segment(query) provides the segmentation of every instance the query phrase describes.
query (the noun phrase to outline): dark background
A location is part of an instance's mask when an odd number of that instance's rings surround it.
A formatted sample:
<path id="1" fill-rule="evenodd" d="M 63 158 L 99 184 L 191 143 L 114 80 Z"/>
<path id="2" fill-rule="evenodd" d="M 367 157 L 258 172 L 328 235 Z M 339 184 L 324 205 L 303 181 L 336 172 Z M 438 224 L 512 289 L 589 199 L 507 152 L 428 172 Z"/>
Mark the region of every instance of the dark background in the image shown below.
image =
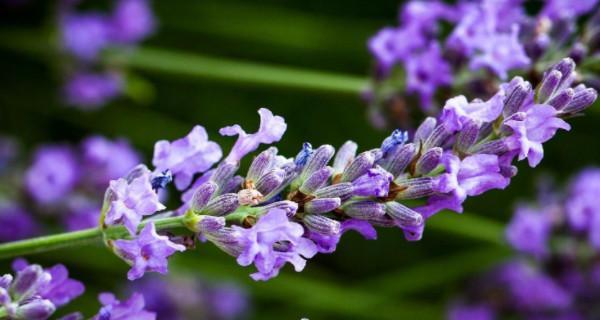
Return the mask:
<path id="1" fill-rule="evenodd" d="M 252 269 L 239 267 L 234 260 L 207 243 L 172 259 L 171 273 L 185 272 L 210 281 L 232 280 L 249 291 L 252 301 L 251 319 L 371 319 L 441 319 L 448 299 L 457 294 L 464 279 L 503 257 L 508 252 L 502 242 L 502 225 L 508 220 L 517 201 L 535 198 L 536 180 L 543 175 L 549 175 L 561 182 L 584 167 L 595 165 L 600 157 L 597 123 L 600 113 L 593 108 L 587 116 L 571 120 L 572 133 L 561 132 L 545 146 L 546 159 L 534 170 L 520 162 L 519 174 L 506 191 L 493 191 L 467 201 L 464 215 L 444 213 L 433 218 L 421 242 L 407 243 L 399 230 L 380 230 L 378 241 L 366 241 L 354 233 L 345 234 L 335 254 L 315 256 L 300 275 L 286 266 L 279 277 L 266 283 L 255 283 L 248 276 Z M 223 126 L 238 123 L 250 133 L 258 126 L 257 108 L 266 107 L 287 120 L 288 130 L 277 146 L 282 154 L 293 156 L 305 140 L 317 145 L 327 143 L 338 146 L 348 139 L 355 140 L 363 151 L 377 146 L 390 132 L 373 129 L 367 120 L 365 106 L 356 94 L 284 88 L 277 86 L 243 84 L 207 78 L 149 71 L 143 68 L 130 70 L 148 86 L 136 99 L 124 97 L 97 111 L 87 112 L 65 106 L 59 96 L 61 78 L 53 50 L 28 50 L 27 37 L 15 37 L 15 32 L 25 31 L 35 39 L 50 39 L 52 23 L 52 2 L 31 2 L 23 6 L 3 9 L 0 18 L 0 133 L 17 137 L 27 151 L 42 143 L 67 141 L 75 143 L 92 134 L 101 134 L 111 138 L 126 137 L 149 161 L 155 140 L 181 138 L 196 124 L 202 124 L 227 153 L 234 139 L 219 137 L 217 130 Z M 160 24 L 158 32 L 142 46 L 203 55 L 332 72 L 367 78 L 372 63 L 366 48 L 366 39 L 384 25 L 396 24 L 398 1 L 241 1 L 206 0 L 202 1 L 155 1 L 153 5 Z M 30 257 L 31 261 L 47 264 L 63 262 L 70 268 L 74 277 L 84 281 L 88 289 L 84 297 L 71 304 L 68 310 L 83 310 L 89 315 L 97 310 L 96 294 L 100 291 L 119 289 L 125 281 L 126 266 L 101 247 L 86 247 Z M 6 262 L 2 271 L 8 271 Z"/>

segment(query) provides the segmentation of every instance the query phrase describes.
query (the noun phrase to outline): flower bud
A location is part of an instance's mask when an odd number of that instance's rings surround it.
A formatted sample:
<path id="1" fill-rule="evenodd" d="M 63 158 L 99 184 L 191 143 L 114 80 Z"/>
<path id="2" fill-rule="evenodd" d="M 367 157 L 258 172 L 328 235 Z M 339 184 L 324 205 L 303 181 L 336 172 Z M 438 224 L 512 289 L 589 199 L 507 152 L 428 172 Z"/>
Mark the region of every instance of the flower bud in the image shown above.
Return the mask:
<path id="1" fill-rule="evenodd" d="M 307 179 L 310 175 L 326 166 L 333 156 L 336 150 L 330 145 L 323 145 L 316 149 L 313 153 L 309 158 L 307 162 L 302 171 L 301 178 L 303 180 Z"/>
<path id="2" fill-rule="evenodd" d="M 418 241 L 422 239 L 422 234 L 424 230 L 424 223 L 416 227 L 406 228 L 403 229 L 404 236 L 407 241 Z"/>
<path id="3" fill-rule="evenodd" d="M 200 215 L 196 217 L 196 220 L 193 227 L 195 232 L 199 232 L 203 233 L 214 232 L 221 229 L 225 227 L 226 222 L 224 217 L 219 217 L 204 215 Z"/>
<path id="4" fill-rule="evenodd" d="M 572 100 L 560 111 L 564 114 L 575 114 L 582 111 L 594 103 L 597 98 L 597 92 L 592 88 L 585 89 L 576 91 Z"/>
<path id="5" fill-rule="evenodd" d="M 294 163 L 296 167 L 300 168 L 304 167 L 310 157 L 314 151 L 313 152 L 312 145 L 308 142 L 304 142 L 301 151 L 299 152 L 295 158 Z"/>
<path id="6" fill-rule="evenodd" d="M 298 207 L 298 204 L 292 201 L 284 200 L 282 201 L 277 201 L 260 207 L 256 207 L 257 210 L 256 215 L 259 216 L 263 215 L 273 209 L 279 209 L 284 211 L 288 217 L 293 217 L 297 211 Z"/>
<path id="7" fill-rule="evenodd" d="M 488 141 L 479 145 L 475 146 L 469 150 L 470 153 L 487 154 L 492 154 L 499 155 L 509 151 L 510 147 L 507 142 L 506 137 L 501 139 Z"/>
<path id="8" fill-rule="evenodd" d="M 230 178 L 234 176 L 237 171 L 239 167 L 237 164 L 233 164 L 228 162 L 223 162 L 216 168 L 211 177 L 210 180 L 214 182 L 221 188 L 227 183 Z"/>
<path id="9" fill-rule="evenodd" d="M 429 196 L 435 193 L 434 186 L 434 179 L 430 177 L 426 177 L 422 178 L 417 178 L 405 180 L 397 183 L 405 189 L 396 194 L 396 200 L 406 200 L 424 198 Z"/>
<path id="10" fill-rule="evenodd" d="M 544 77 L 542 81 L 537 90 L 537 102 L 544 103 L 550 99 L 556 90 L 560 81 L 562 78 L 562 73 L 557 70 L 550 70 Z"/>
<path id="11" fill-rule="evenodd" d="M 341 205 L 341 202 L 340 198 L 318 198 L 310 201 L 304 204 L 304 211 L 308 213 L 317 214 L 325 213 L 333 211 Z"/>
<path id="12" fill-rule="evenodd" d="M 228 214 L 236 210 L 240 205 L 239 201 L 238 194 L 232 193 L 226 193 L 215 198 L 208 202 L 207 206 L 202 210 L 203 215 L 204 214 L 215 216 L 223 216 Z"/>
<path id="13" fill-rule="evenodd" d="M 386 212 L 396 223 L 399 227 L 404 228 L 404 227 L 409 228 L 418 226 L 422 225 L 424 221 L 422 216 L 417 212 L 395 201 L 391 201 L 386 203 Z"/>
<path id="14" fill-rule="evenodd" d="M 342 207 L 345 214 L 353 218 L 365 220 L 369 220 L 383 216 L 385 213 L 385 204 L 369 200 L 363 200 L 361 201 L 353 201 L 346 204 Z"/>
<path id="15" fill-rule="evenodd" d="M 403 145 L 401 148 L 399 148 L 388 154 L 378 163 L 380 165 L 394 176 L 399 176 L 408 166 L 412 161 L 417 154 L 418 148 L 412 143 Z"/>
<path id="16" fill-rule="evenodd" d="M 352 182 L 354 189 L 353 194 L 357 196 L 367 196 L 384 197 L 388 195 L 390 183 L 394 177 L 392 175 L 380 167 L 378 166 L 375 168 L 369 169 L 366 173 L 357 179 Z"/>
<path id="17" fill-rule="evenodd" d="M 318 198 L 338 198 L 345 199 L 352 195 L 354 188 L 352 183 L 338 183 L 338 184 L 327 186 L 319 189 L 313 194 Z"/>
<path id="18" fill-rule="evenodd" d="M 231 178 L 223 185 L 219 188 L 218 193 L 219 194 L 231 193 L 235 193 L 239 191 L 242 187 L 243 181 L 244 183 L 244 178 L 238 175 Z"/>
<path id="19" fill-rule="evenodd" d="M 350 182 L 356 179 L 362 175 L 365 174 L 368 169 L 372 168 L 375 161 L 375 157 L 372 153 L 367 151 L 360 154 L 355 158 L 342 174 L 341 181 L 346 182 Z"/>
<path id="20" fill-rule="evenodd" d="M 354 158 L 358 147 L 356 143 L 352 141 L 346 141 L 340 148 L 337 152 L 334 159 L 333 166 L 333 174 L 337 175 L 343 172 L 349 164 Z"/>
<path id="21" fill-rule="evenodd" d="M 13 282 L 10 290 L 12 294 L 15 301 L 29 298 L 30 295 L 36 292 L 39 287 L 48 283 L 51 279 L 50 274 L 44 271 L 41 266 L 37 265 L 30 265 L 25 268 L 17 273 L 16 277 Z"/>
<path id="22" fill-rule="evenodd" d="M 574 79 L 575 63 L 571 58 L 564 58 L 551 69 L 559 71 L 563 75 L 558 85 L 558 89 L 570 86 Z"/>
<path id="23" fill-rule="evenodd" d="M 264 194 L 268 194 L 272 191 L 279 187 L 283 182 L 286 176 L 286 172 L 282 169 L 276 168 L 263 175 L 256 183 L 256 188 L 260 193 Z"/>
<path id="24" fill-rule="evenodd" d="M 547 100 L 547 104 L 552 106 L 553 107 L 557 110 L 561 110 L 562 109 L 570 103 L 574 97 L 575 94 L 573 89 L 572 88 L 568 88 L 564 90 L 563 90 L 554 96 L 548 101 Z"/>
<path id="25" fill-rule="evenodd" d="M 6 274 L 2 276 L 0 276 L 0 288 L 8 289 L 13 280 L 13 276 L 10 274 Z"/>
<path id="26" fill-rule="evenodd" d="M 428 138 L 423 145 L 423 149 L 426 150 L 430 149 L 430 148 L 442 146 L 451 135 L 452 134 L 446 127 L 442 122 L 434 129 Z"/>
<path id="27" fill-rule="evenodd" d="M 329 167 L 325 167 L 313 173 L 308 179 L 306 179 L 300 187 L 299 190 L 303 193 L 308 195 L 312 194 L 326 183 L 332 174 L 332 169 Z"/>
<path id="28" fill-rule="evenodd" d="M 26 304 L 19 306 L 16 313 L 18 319 L 35 320 L 43 320 L 47 319 L 55 312 L 56 308 L 54 304 L 50 300 L 42 299 L 38 298 L 28 302 Z"/>
<path id="29" fill-rule="evenodd" d="M 435 147 L 426 151 L 419 159 L 416 164 L 416 175 L 424 175 L 430 172 L 437 167 L 440 162 L 441 157 L 443 152 L 443 148 Z"/>
<path id="30" fill-rule="evenodd" d="M 531 84 L 521 78 L 517 78 L 517 82 L 512 89 L 507 95 L 504 106 L 503 113 L 505 117 L 509 116 L 516 112 L 520 111 L 521 107 L 528 96 L 529 97 L 532 91 Z"/>
<path id="31" fill-rule="evenodd" d="M 384 154 L 388 152 L 392 149 L 398 146 L 401 146 L 408 141 L 408 132 L 406 131 L 402 131 L 398 129 L 395 129 L 389 137 L 385 138 L 382 144 L 380 149 Z"/>
<path id="32" fill-rule="evenodd" d="M 217 184 L 211 181 L 207 181 L 198 187 L 194 193 L 192 199 L 191 204 L 191 208 L 193 212 L 197 212 L 204 208 L 216 192 L 218 188 Z"/>
<path id="33" fill-rule="evenodd" d="M 458 135 L 457 140 L 455 144 L 456 148 L 460 151 L 465 152 L 475 144 L 479 135 L 479 131 L 480 127 L 475 121 L 468 121 L 463 127 L 463 128 Z"/>
<path id="34" fill-rule="evenodd" d="M 435 128 L 437 124 L 437 120 L 435 118 L 431 117 L 427 117 L 421 124 L 417 129 L 414 135 L 413 142 L 416 143 L 424 143 L 429 137 Z"/>
<path id="35" fill-rule="evenodd" d="M 270 148 L 262 152 L 255 157 L 248 171 L 246 176 L 246 180 L 256 182 L 265 174 L 271 169 L 275 160 L 277 153 L 277 149 L 274 147 L 270 147 Z"/>
<path id="36" fill-rule="evenodd" d="M 340 233 L 340 229 L 341 227 L 340 222 L 326 217 L 321 215 L 308 214 L 303 217 L 303 222 L 306 227 L 310 230 L 317 233 L 324 235 L 336 235 Z"/>

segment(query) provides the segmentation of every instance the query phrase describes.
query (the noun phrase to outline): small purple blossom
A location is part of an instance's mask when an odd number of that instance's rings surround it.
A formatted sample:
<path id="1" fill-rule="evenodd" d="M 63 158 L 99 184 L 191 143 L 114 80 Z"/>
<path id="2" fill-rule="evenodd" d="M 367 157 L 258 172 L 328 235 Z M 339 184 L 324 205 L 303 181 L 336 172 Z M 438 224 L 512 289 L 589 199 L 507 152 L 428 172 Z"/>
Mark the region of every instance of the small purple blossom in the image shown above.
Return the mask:
<path id="1" fill-rule="evenodd" d="M 119 0 L 116 5 L 111 21 L 111 39 L 119 43 L 136 43 L 142 40 L 152 34 L 156 26 L 155 18 L 147 0 Z"/>
<path id="2" fill-rule="evenodd" d="M 421 54 L 413 55 L 406 59 L 405 67 L 407 75 L 406 84 L 406 91 L 410 93 L 418 93 L 422 107 L 428 110 L 432 105 L 432 99 L 438 87 L 449 85 L 452 82 L 453 78 L 450 66 L 443 57 L 439 45 L 434 43 L 424 50 Z"/>
<path id="3" fill-rule="evenodd" d="M 140 162 L 140 155 L 131 147 L 127 141 L 120 139 L 113 141 L 107 139 L 101 136 L 93 136 L 84 140 L 82 143 L 84 167 L 86 169 L 88 178 L 95 184 L 104 188 L 109 181 L 124 176 Z"/>
<path id="4" fill-rule="evenodd" d="M 99 296 L 99 300 L 103 306 L 100 310 L 99 313 L 92 318 L 94 320 L 126 320 L 130 319 L 141 320 L 156 320 L 156 314 L 145 309 L 144 295 L 137 293 L 133 293 L 127 301 L 120 301 L 111 293 L 101 293 Z"/>
<path id="5" fill-rule="evenodd" d="M 39 233 L 39 226 L 35 219 L 26 211 L 16 203 L 9 202 L 5 203 L 0 201 L 0 242 L 14 241 L 34 236 Z"/>
<path id="6" fill-rule="evenodd" d="M 135 177 L 130 181 L 126 179 L 122 178 L 110 182 L 108 190 L 109 195 L 106 199 L 109 201 L 105 219 L 107 225 L 123 224 L 127 229 L 131 235 L 135 235 L 137 227 L 143 217 L 154 213 L 165 208 L 159 201 L 157 193 L 152 189 L 150 172 L 145 166 L 141 165 L 134 170 L 139 169 L 139 176 Z"/>
<path id="7" fill-rule="evenodd" d="M 302 237 L 304 230 L 301 225 L 289 220 L 285 211 L 277 209 L 273 209 L 266 214 L 262 216 L 252 228 L 247 229 L 234 226 L 234 230 L 239 232 L 239 242 L 244 249 L 237 258 L 237 262 L 244 267 L 254 263 L 258 271 L 250 276 L 255 280 L 267 280 L 278 275 L 280 269 L 288 262 L 292 264 L 297 272 L 302 271 L 306 263 L 306 259 L 312 258 L 317 252 L 317 246 L 310 240 Z"/>
<path id="8" fill-rule="evenodd" d="M 497 94 L 489 100 L 485 102 L 479 101 L 468 102 L 465 96 L 459 96 L 449 99 L 444 106 L 440 119 L 440 123 L 443 123 L 446 129 L 452 132 L 462 130 L 465 125 L 470 121 L 480 124 L 482 123 L 494 121 L 502 112 L 503 106 L 503 94 Z"/>
<path id="9" fill-rule="evenodd" d="M 175 177 L 175 185 L 180 190 L 187 188 L 190 184 L 195 174 L 203 172 L 207 170 L 222 157 L 222 151 L 218 144 L 209 140 L 205 129 L 201 126 L 195 126 L 192 130 L 186 137 L 170 142 L 163 140 L 157 142 L 154 149 L 153 164 L 158 171 L 170 170 Z"/>
<path id="10" fill-rule="evenodd" d="M 56 145 L 42 147 L 37 150 L 35 154 L 33 163 L 27 171 L 25 175 L 25 185 L 27 190 L 34 200 L 41 204 L 51 204 L 62 200 L 72 191 L 79 179 L 80 171 L 80 167 L 72 150 L 65 146 Z"/>
<path id="11" fill-rule="evenodd" d="M 234 125 L 222 128 L 219 131 L 222 136 L 238 136 L 238 138 L 229 154 L 225 159 L 225 162 L 233 163 L 237 163 L 247 154 L 257 149 L 260 144 L 270 144 L 280 140 L 287 129 L 287 125 L 282 117 L 274 115 L 272 112 L 265 108 L 261 108 L 258 112 L 260 116 L 260 126 L 258 131 L 252 134 L 248 134 L 238 125 Z"/>
<path id="12" fill-rule="evenodd" d="M 149 222 L 135 239 L 131 240 L 116 240 L 114 243 L 116 253 L 133 266 L 127 274 L 128 280 L 133 280 L 141 278 L 145 272 L 157 272 L 162 274 L 166 274 L 168 270 L 168 257 L 178 251 L 185 251 L 185 246 L 177 244 L 170 241 L 168 236 L 158 235 L 153 222 Z"/>
<path id="13" fill-rule="evenodd" d="M 368 196 L 383 197 L 387 196 L 389 189 L 390 183 L 393 179 L 392 175 L 381 167 L 377 167 L 370 169 L 363 175 L 358 178 L 352 182 L 354 189 L 353 194 L 359 196 Z"/>
<path id="14" fill-rule="evenodd" d="M 525 207 L 519 207 L 506 229 L 506 238 L 510 245 L 516 250 L 530 254 L 537 257 L 542 257 L 548 254 L 548 241 L 551 230 L 551 222 L 543 210 L 536 210 Z"/>
<path id="15" fill-rule="evenodd" d="M 70 13 L 62 17 L 60 24 L 62 36 L 62 43 L 66 51 L 80 59 L 88 61 L 97 58 L 100 52 L 108 46 L 110 42 L 111 25 L 108 17 L 99 13 L 73 14 Z"/>
<path id="16" fill-rule="evenodd" d="M 104 73 L 79 72 L 70 76 L 67 80 L 64 90 L 65 99 L 69 104 L 81 107 L 82 109 L 89 110 L 97 109 L 118 96 L 123 91 L 123 81 L 120 75 L 114 72 Z"/>

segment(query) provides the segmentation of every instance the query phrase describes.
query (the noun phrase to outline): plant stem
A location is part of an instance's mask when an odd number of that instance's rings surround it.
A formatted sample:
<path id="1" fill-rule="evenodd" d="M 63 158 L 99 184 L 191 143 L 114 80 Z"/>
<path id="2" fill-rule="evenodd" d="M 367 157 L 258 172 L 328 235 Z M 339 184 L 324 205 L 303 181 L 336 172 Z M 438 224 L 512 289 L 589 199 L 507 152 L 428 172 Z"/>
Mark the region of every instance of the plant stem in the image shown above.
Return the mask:
<path id="1" fill-rule="evenodd" d="M 125 55 L 110 53 L 106 55 L 107 62 L 122 64 L 134 68 L 177 75 L 190 76 L 238 83 L 309 90 L 326 91 L 356 95 L 367 85 L 367 79 L 359 76 L 332 73 L 321 71 L 243 61 L 180 52 L 156 48 L 140 47 L 130 55 Z"/>
<path id="2" fill-rule="evenodd" d="M 4 259 L 44 252 L 67 247 L 79 246 L 100 243 L 103 238 L 103 231 L 99 228 L 92 228 L 83 230 L 63 233 L 0 244 L 0 259 Z M 149 222 L 154 222 L 156 229 L 161 230 L 184 227 L 184 216 L 171 217 L 158 219 L 148 219 L 139 224 L 138 230 L 142 228 Z M 111 239 L 129 237 L 128 231 L 122 226 L 114 226 L 103 230 L 106 237 Z"/>

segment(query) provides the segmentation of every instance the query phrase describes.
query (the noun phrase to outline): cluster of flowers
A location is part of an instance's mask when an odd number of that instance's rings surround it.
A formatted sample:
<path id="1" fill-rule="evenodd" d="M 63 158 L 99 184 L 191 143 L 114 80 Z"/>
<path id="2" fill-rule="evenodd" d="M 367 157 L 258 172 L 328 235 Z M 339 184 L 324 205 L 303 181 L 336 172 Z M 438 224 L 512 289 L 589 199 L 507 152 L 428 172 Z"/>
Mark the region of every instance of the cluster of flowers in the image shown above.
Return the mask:
<path id="1" fill-rule="evenodd" d="M 426 219 L 445 208 L 460 212 L 467 197 L 479 195 L 490 189 L 504 189 L 516 173 L 513 159 L 527 159 L 532 168 L 543 158 L 542 144 L 552 138 L 558 129 L 570 129 L 569 125 L 562 119 L 581 112 L 595 101 L 597 92 L 582 85 L 571 88 L 575 73 L 575 63 L 567 57 L 548 70 L 535 92 L 529 82 L 517 77 L 507 83 L 488 101 L 475 100 L 469 103 L 464 95 L 448 100 L 439 119 L 427 118 L 419 127 L 409 143 L 407 133 L 396 130 L 378 147 L 356 155 L 357 145 L 349 140 L 336 152 L 331 145 L 323 145 L 315 149 L 307 142 L 294 159 L 278 155 L 274 146 L 258 154 L 252 161 L 245 177 L 236 174 L 242 158 L 260 146 L 280 140 L 286 129 L 284 119 L 260 108 L 261 123 L 258 132 L 249 135 L 238 125 L 222 128 L 220 134 L 239 137 L 228 156 L 211 170 L 221 156 L 221 148 L 209 140 L 204 129 L 197 125 L 187 137 L 172 142 L 162 141 L 156 143 L 153 162 L 156 168 L 154 173 L 141 164 L 126 177 L 112 182 L 106 193 L 102 227 L 124 225 L 134 239 L 120 239 L 107 241 L 115 253 L 132 265 L 128 279 L 137 279 L 147 271 L 167 272 L 167 258 L 175 252 L 186 250 L 179 237 L 157 234 L 153 220 L 149 218 L 142 229 L 141 220 L 164 208 L 155 191 L 174 177 L 176 187 L 183 192 L 183 205 L 179 210 L 161 215 L 183 215 L 186 227 L 232 256 L 243 266 L 254 264 L 259 271 L 251 275 L 254 280 L 270 280 L 289 261 L 299 272 L 315 254 L 333 252 L 343 233 L 349 230 L 357 231 L 370 240 L 376 237 L 374 226 L 401 228 L 408 240 L 420 240 Z"/>
<path id="2" fill-rule="evenodd" d="M 552 193 L 543 193 L 536 205 L 519 206 L 506 230 L 507 241 L 520 256 L 511 261 L 503 264 L 485 275 L 474 284 L 466 297 L 451 308 L 449 315 L 449 319 L 480 320 L 489 320 L 507 317 L 513 318 L 536 319 L 595 319 L 599 317 L 597 302 L 600 295 L 600 205 L 597 198 L 600 193 L 600 168 L 586 169 L 576 177 L 564 194 Z"/>
<path id="3" fill-rule="evenodd" d="M 68 63 L 67 78 L 64 89 L 64 93 L 67 103 L 85 109 L 94 109 L 102 106 L 122 93 L 126 86 L 122 70 L 113 66 L 103 65 L 99 58 L 101 53 L 108 48 L 120 48 L 127 49 L 132 47 L 150 35 L 155 29 L 155 19 L 147 0 L 116 0 L 112 12 L 108 14 L 96 11 L 78 11 L 79 0 L 60 0 L 59 5 L 59 26 L 62 45 L 63 50 L 72 58 Z"/>
<path id="4" fill-rule="evenodd" d="M 15 160 L 18 156 L 17 142 L 6 138 L 0 141 L 0 149 L 4 149 L 4 156 L 0 155 L 0 179 L 5 186 L 11 186 L 0 198 L 0 241 L 10 241 L 25 238 L 41 233 L 41 226 L 30 212 L 35 212 L 40 221 L 49 218 L 58 218 L 67 230 L 77 230 L 98 226 L 102 202 L 101 194 L 111 180 L 124 175 L 140 161 L 140 155 L 124 140 L 120 139 L 112 141 L 100 136 L 92 136 L 82 141 L 80 146 L 76 148 L 65 144 L 50 144 L 41 146 L 35 151 L 32 164 L 24 171 L 19 168 Z M 22 184 L 23 188 L 18 187 Z"/>
<path id="5" fill-rule="evenodd" d="M 0 277 L 0 314 L 2 318 L 27 320 L 44 320 L 50 318 L 58 308 L 65 305 L 82 294 L 85 289 L 82 283 L 69 277 L 68 271 L 65 266 L 59 264 L 47 269 L 35 264 L 28 264 L 26 260 L 19 259 L 13 262 L 14 277 L 10 274 L 6 274 Z M 155 314 L 144 309 L 144 298 L 141 294 L 135 293 L 126 302 L 119 302 L 111 293 L 104 293 L 98 298 L 103 305 L 98 314 L 90 318 L 96 320 L 112 320 L 129 319 L 152 320 L 156 318 Z M 80 320 L 84 317 L 78 312 L 59 318 L 63 320 Z"/>
<path id="6" fill-rule="evenodd" d="M 537 73 L 558 56 L 571 56 L 577 61 L 588 55 L 587 48 L 595 50 L 598 42 L 598 19 L 591 19 L 585 38 L 575 32 L 578 17 L 592 11 L 598 0 L 581 1 L 557 0 L 546 1 L 537 16 L 528 16 L 522 0 L 488 0 L 478 1 L 460 0 L 453 4 L 437 1 L 423 1 L 413 0 L 404 5 L 399 16 L 401 24 L 396 27 L 385 27 L 369 40 L 368 46 L 376 62 L 373 86 L 364 96 L 368 102 L 372 122 L 379 127 L 385 126 L 389 118 L 404 126 L 410 124 L 408 105 L 413 103 L 421 106 L 423 112 L 436 115 L 438 103 L 434 103 L 436 95 L 447 98 L 449 90 L 464 93 L 471 92 L 476 96 L 486 98 L 497 90 L 496 77 L 505 81 L 510 71 L 519 71 L 523 74 Z M 452 25 L 451 31 L 447 33 L 443 23 Z M 412 97 L 416 97 L 420 100 L 413 102 Z M 486 71 L 477 73 L 472 71 Z"/>

